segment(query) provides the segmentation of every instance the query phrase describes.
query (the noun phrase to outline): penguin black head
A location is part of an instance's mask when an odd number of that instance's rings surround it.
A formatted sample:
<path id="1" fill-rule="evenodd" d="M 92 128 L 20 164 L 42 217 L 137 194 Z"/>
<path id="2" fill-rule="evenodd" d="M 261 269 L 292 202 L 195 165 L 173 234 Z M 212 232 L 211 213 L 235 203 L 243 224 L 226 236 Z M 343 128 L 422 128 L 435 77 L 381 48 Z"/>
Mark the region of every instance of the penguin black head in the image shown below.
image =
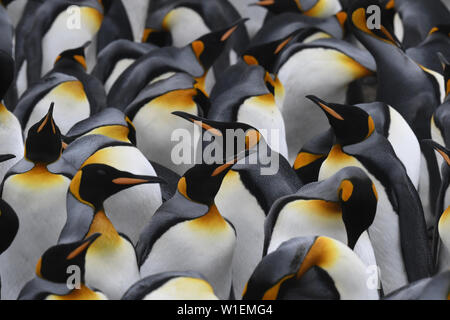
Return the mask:
<path id="1" fill-rule="evenodd" d="M 86 42 L 83 46 L 76 48 L 67 50 L 63 52 L 56 58 L 55 62 L 55 66 L 58 66 L 67 64 L 68 62 L 75 63 L 81 65 L 86 71 L 87 67 L 85 56 L 85 48 L 90 45 L 90 42 Z"/>
<path id="2" fill-rule="evenodd" d="M 245 149 L 238 149 L 242 142 L 237 140 L 238 135 L 233 136 L 235 139 L 233 146 L 238 147 L 234 151 L 234 155 L 240 154 L 241 152 L 253 150 L 264 139 L 260 132 L 255 128 L 245 123 L 235 122 L 225 122 L 215 121 L 204 118 L 187 113 L 178 111 L 171 113 L 183 118 L 203 128 L 203 130 L 208 132 L 214 136 L 223 138 L 223 145 L 229 145 L 229 142 L 225 140 L 231 136 L 230 133 L 232 134 L 238 131 L 238 130 L 245 134 Z M 225 155 L 224 158 L 225 158 L 230 155 Z"/>
<path id="3" fill-rule="evenodd" d="M 205 70 L 207 70 L 213 65 L 216 60 L 222 53 L 225 48 L 227 41 L 232 35 L 235 30 L 240 26 L 244 24 L 248 19 L 241 19 L 226 28 L 206 34 L 191 43 L 190 45 L 192 49 L 198 60 Z"/>
<path id="4" fill-rule="evenodd" d="M 293 38 L 300 32 L 296 31 L 286 37 L 278 40 L 252 47 L 250 47 L 243 53 L 242 57 L 245 62 L 250 65 L 260 65 L 270 72 L 274 71 L 273 70 L 274 64 L 278 55 L 289 43 L 293 42 Z"/>
<path id="5" fill-rule="evenodd" d="M 378 199 L 377 191 L 373 183 L 369 177 L 361 171 L 353 172 L 342 180 L 341 180 L 338 190 L 339 198 L 341 202 L 342 210 L 342 219 L 343 219 L 347 234 L 347 245 L 353 250 L 361 234 L 371 226 L 375 217 Z"/>
<path id="6" fill-rule="evenodd" d="M 186 197 L 193 201 L 207 205 L 211 205 L 214 203 L 214 199 L 219 189 L 226 174 L 241 157 L 237 157 L 222 164 L 204 164 L 206 163 L 199 164 L 188 170 L 179 181 L 178 186 L 178 191 Z"/>
<path id="7" fill-rule="evenodd" d="M 90 205 L 99 211 L 103 206 L 103 202 L 108 198 L 118 192 L 137 185 L 152 183 L 165 183 L 164 179 L 154 176 L 149 176 L 137 175 L 127 172 L 118 170 L 110 166 L 103 164 L 88 164 L 80 169 L 72 180 L 70 187 L 70 191 L 81 201 Z"/>
<path id="8" fill-rule="evenodd" d="M 81 282 L 84 282 L 85 266 L 85 258 L 87 250 L 92 244 L 101 234 L 100 233 L 96 233 L 81 241 L 53 246 L 46 251 L 39 260 L 36 266 L 36 274 L 41 278 L 58 283 L 66 283 L 70 274 L 68 271 L 70 266 L 76 266 L 80 268 Z"/>
<path id="9" fill-rule="evenodd" d="M 14 210 L 4 201 L 0 199 L 0 254 L 4 252 L 10 245 L 14 239 L 17 233 L 19 226 L 19 221 L 17 216 Z M 8 154 L 4 155 L 0 155 L 0 162 L 6 161 L 16 157 L 13 155 Z"/>
<path id="10" fill-rule="evenodd" d="M 0 1 L 1 3 L 4 7 L 10 6 L 8 5 L 14 1 L 15 0 L 2 0 Z"/>
<path id="11" fill-rule="evenodd" d="M 384 6 L 377 0 L 360 0 L 355 2 L 349 7 L 348 14 L 348 21 L 351 28 L 356 32 L 361 34 L 370 36 L 386 43 L 402 48 L 402 44 L 396 37 L 392 30 L 389 30 L 392 23 L 390 19 L 392 15 L 385 11 L 391 9 L 389 3 Z M 381 9 L 380 24 L 379 28 L 369 28 L 368 23 L 371 16 L 370 12 L 372 12 L 369 8 L 376 6 Z"/>
<path id="12" fill-rule="evenodd" d="M 315 103 L 323 110 L 326 115 L 339 143 L 344 146 L 357 143 L 362 141 L 369 137 L 375 131 L 375 125 L 371 116 L 363 110 L 355 106 L 344 105 L 340 104 L 328 103 L 312 95 L 306 97 Z"/>
<path id="13" fill-rule="evenodd" d="M 39 122 L 35 124 L 29 129 L 26 141 L 25 157 L 31 161 L 38 163 L 51 163 L 55 161 L 60 157 L 62 150 L 62 140 L 60 131 L 53 118 L 53 113 L 54 103 L 52 103 L 46 116 L 43 117 Z"/>
<path id="14" fill-rule="evenodd" d="M 262 0 L 260 1 L 249 5 L 252 6 L 258 6 L 266 8 L 269 12 L 276 14 L 282 13 L 285 12 L 302 12 L 301 5 L 299 1 L 300 0 Z"/>

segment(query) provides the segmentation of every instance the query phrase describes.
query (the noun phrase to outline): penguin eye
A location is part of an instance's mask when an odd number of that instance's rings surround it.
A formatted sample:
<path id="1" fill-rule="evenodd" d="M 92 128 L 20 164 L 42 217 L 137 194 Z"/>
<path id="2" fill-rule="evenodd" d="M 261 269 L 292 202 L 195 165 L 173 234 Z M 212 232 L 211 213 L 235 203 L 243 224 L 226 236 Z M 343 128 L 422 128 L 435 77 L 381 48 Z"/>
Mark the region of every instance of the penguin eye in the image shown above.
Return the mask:
<path id="1" fill-rule="evenodd" d="M 97 169 L 97 174 L 100 176 L 106 176 L 107 174 L 105 170 L 101 169 L 99 169 L 98 171 Z"/>

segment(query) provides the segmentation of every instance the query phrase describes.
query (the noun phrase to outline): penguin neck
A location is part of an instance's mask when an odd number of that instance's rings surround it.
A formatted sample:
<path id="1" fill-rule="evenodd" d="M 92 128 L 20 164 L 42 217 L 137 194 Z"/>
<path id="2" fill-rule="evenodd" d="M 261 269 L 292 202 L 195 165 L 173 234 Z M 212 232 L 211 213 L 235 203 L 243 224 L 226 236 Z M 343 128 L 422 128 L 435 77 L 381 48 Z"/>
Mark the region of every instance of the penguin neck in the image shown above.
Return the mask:
<path id="1" fill-rule="evenodd" d="M 112 223 L 107 216 L 103 207 L 96 210 L 90 227 L 88 233 L 85 238 L 87 238 L 93 234 L 97 233 L 101 233 L 101 235 L 91 246 L 88 250 L 92 248 L 107 246 L 115 244 L 120 240 L 120 236 Z"/>
<path id="2" fill-rule="evenodd" d="M 58 72 L 67 73 L 69 69 L 70 70 L 73 71 L 84 72 L 86 71 L 82 65 L 78 62 L 72 59 L 66 58 L 62 58 L 62 59 L 55 63 L 53 70 L 54 72 Z"/>
<path id="3" fill-rule="evenodd" d="M 223 230 L 227 227 L 227 222 L 220 213 L 218 209 L 214 203 L 209 205 L 207 213 L 200 217 L 196 219 L 190 221 L 190 226 L 197 229 L 201 229 L 210 232 L 215 232 Z"/>

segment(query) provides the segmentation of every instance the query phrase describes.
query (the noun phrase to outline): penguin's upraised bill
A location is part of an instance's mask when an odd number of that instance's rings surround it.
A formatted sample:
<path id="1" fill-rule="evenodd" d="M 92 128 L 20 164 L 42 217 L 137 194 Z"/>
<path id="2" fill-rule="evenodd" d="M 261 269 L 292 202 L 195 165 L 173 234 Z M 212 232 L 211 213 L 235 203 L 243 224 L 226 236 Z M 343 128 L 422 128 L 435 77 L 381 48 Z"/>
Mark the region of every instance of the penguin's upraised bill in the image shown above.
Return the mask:
<path id="1" fill-rule="evenodd" d="M 378 196 L 373 183 L 363 170 L 355 167 L 346 167 L 328 179 L 318 182 L 309 184 L 303 187 L 295 194 L 283 197 L 277 200 L 272 207 L 265 223 L 265 254 L 272 252 L 278 248 L 281 243 L 295 237 L 319 235 L 331 237 L 348 245 L 368 267 L 376 265 L 376 261 L 372 245 L 367 231 L 374 221 L 377 206 Z"/>
<path id="2" fill-rule="evenodd" d="M 87 251 L 100 236 L 100 233 L 96 233 L 83 240 L 71 243 L 56 245 L 46 250 L 36 265 L 36 276 L 23 287 L 19 295 L 18 300 L 106 300 L 107 298 L 102 292 L 95 291 L 85 285 L 85 268 Z M 74 278 L 74 272 L 80 278 Z"/>
<path id="3" fill-rule="evenodd" d="M 273 252 L 264 257 L 255 270 L 248 282 L 243 295 L 243 300 L 282 300 L 286 299 L 293 300 L 313 299 L 324 300 L 336 300 L 377 299 L 376 289 L 368 286 L 368 277 L 367 268 L 354 252 L 344 244 L 334 239 L 322 236 L 311 236 L 294 238 L 283 243 Z"/>
<path id="4" fill-rule="evenodd" d="M 32 278 L 34 264 L 45 250 L 57 242 L 59 232 L 62 230 L 66 216 L 66 196 L 70 181 L 76 170 L 61 157 L 62 147 L 61 135 L 59 129 L 52 116 L 53 110 L 53 104 L 44 118 L 30 128 L 26 142 L 25 157 L 11 168 L 6 175 L 2 184 L 2 198 L 10 204 L 19 217 L 19 230 L 9 250 L 0 257 L 0 268 L 4 274 L 2 281 L 2 296 L 7 299 L 15 299 L 23 285 Z"/>
<path id="5" fill-rule="evenodd" d="M 381 280 L 386 294 L 410 282 L 429 276 L 432 271 L 431 253 L 429 248 L 423 209 L 417 191 L 408 176 L 405 167 L 398 158 L 387 139 L 376 132 L 373 119 L 362 109 L 352 106 L 328 103 L 314 96 L 308 96 L 326 115 L 336 137 L 336 140 L 327 158 L 322 164 L 319 175 L 319 180 L 329 178 L 342 168 L 349 166 L 356 166 L 362 168 L 368 175 L 374 183 L 379 196 L 377 211 L 374 222 L 369 229 L 370 238 L 374 248 L 377 262 L 381 270 Z"/>
<path id="6" fill-rule="evenodd" d="M 232 261 L 236 243 L 236 232 L 234 228 L 220 213 L 214 201 L 216 195 L 226 174 L 237 161 L 248 153 L 246 151 L 223 163 L 199 164 L 187 171 L 179 181 L 177 193 L 160 207 L 143 231 L 136 248 L 138 253 L 141 275 L 144 277 L 165 271 L 197 271 L 204 275 L 220 299 L 228 299 L 231 293 L 232 283 Z"/>
<path id="7" fill-rule="evenodd" d="M 135 284 L 126 292 L 122 298 L 122 300 L 218 300 L 211 285 L 202 275 L 197 272 L 178 272 L 166 272 L 146 277 Z"/>
<path id="8" fill-rule="evenodd" d="M 131 285 L 140 279 L 135 250 L 132 243 L 125 234 L 119 233 L 111 222 L 108 211 L 104 207 L 105 200 L 116 193 L 120 191 L 136 185 L 151 183 L 159 183 L 163 182 L 159 177 L 135 175 L 128 172 L 120 171 L 108 165 L 95 163 L 83 166 L 76 174 L 72 180 L 67 198 L 67 218 L 66 223 L 60 235 L 58 243 L 63 244 L 78 241 L 98 232 L 102 234 L 93 246 L 86 251 L 86 284 L 90 287 L 99 289 L 112 299 L 119 299 Z"/>

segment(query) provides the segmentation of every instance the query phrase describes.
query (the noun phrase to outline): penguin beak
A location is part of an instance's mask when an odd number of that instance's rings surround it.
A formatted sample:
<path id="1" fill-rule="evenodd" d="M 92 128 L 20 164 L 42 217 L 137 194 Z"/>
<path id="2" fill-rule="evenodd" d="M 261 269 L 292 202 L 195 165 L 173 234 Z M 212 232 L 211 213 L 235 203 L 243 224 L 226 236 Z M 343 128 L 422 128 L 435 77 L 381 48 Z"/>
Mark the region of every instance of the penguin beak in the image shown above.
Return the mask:
<path id="1" fill-rule="evenodd" d="M 274 52 L 275 55 L 279 53 L 293 38 L 295 36 L 289 36 L 289 37 L 280 43 L 277 47 Z"/>
<path id="2" fill-rule="evenodd" d="M 333 106 L 329 104 L 315 96 L 311 95 L 309 95 L 305 97 L 310 100 L 320 107 L 326 114 L 329 118 L 330 116 L 332 117 L 339 120 L 344 120 L 344 118 L 337 112 Z"/>
<path id="3" fill-rule="evenodd" d="M 275 1 L 276 0 L 264 0 L 254 3 L 249 4 L 248 6 L 259 6 L 264 7 L 274 5 Z"/>
<path id="4" fill-rule="evenodd" d="M 0 155 L 0 163 L 3 162 L 4 162 L 11 159 L 16 157 L 15 155 L 11 154 L 3 154 L 5 155 Z"/>
<path id="5" fill-rule="evenodd" d="M 176 111 L 171 113 L 193 123 L 201 127 L 205 130 L 216 136 L 223 136 L 222 131 L 214 127 L 214 122 L 188 113 L 179 111 Z"/>
<path id="6" fill-rule="evenodd" d="M 447 164 L 448 165 L 450 166 L 450 150 L 449 150 L 441 145 L 430 139 L 426 139 L 422 140 L 422 142 L 430 146 L 441 155 Z"/>
<path id="7" fill-rule="evenodd" d="M 56 134 L 56 130 L 53 118 L 53 116 L 54 102 L 52 102 L 50 106 L 49 110 L 47 114 L 38 128 L 37 131 L 39 133 L 46 127 L 50 125 L 54 134 Z"/>
<path id="8" fill-rule="evenodd" d="M 224 42 L 225 41 L 231 37 L 231 36 L 238 27 L 242 25 L 248 20 L 250 20 L 247 18 L 242 18 L 235 22 L 229 29 L 224 32 L 220 39 L 220 41 Z"/>
<path id="9" fill-rule="evenodd" d="M 97 233 L 93 234 L 80 243 L 80 245 L 71 252 L 69 254 L 66 258 L 66 260 L 70 260 L 78 256 L 82 253 L 86 251 L 93 243 L 95 240 L 101 236 L 101 233 Z"/>
<path id="10" fill-rule="evenodd" d="M 117 185 L 128 186 L 138 185 L 143 184 L 158 183 L 163 184 L 167 184 L 167 183 L 164 179 L 154 176 L 145 176 L 133 175 L 129 175 L 127 176 L 119 177 L 112 180 L 113 183 Z"/>
<path id="11" fill-rule="evenodd" d="M 232 166 L 242 159 L 246 157 L 255 152 L 257 151 L 253 150 L 246 150 L 241 152 L 232 159 L 233 160 L 228 161 L 224 164 L 215 169 L 211 175 L 213 177 L 214 177 L 222 173 L 227 171 L 227 170 L 231 169 Z"/>

